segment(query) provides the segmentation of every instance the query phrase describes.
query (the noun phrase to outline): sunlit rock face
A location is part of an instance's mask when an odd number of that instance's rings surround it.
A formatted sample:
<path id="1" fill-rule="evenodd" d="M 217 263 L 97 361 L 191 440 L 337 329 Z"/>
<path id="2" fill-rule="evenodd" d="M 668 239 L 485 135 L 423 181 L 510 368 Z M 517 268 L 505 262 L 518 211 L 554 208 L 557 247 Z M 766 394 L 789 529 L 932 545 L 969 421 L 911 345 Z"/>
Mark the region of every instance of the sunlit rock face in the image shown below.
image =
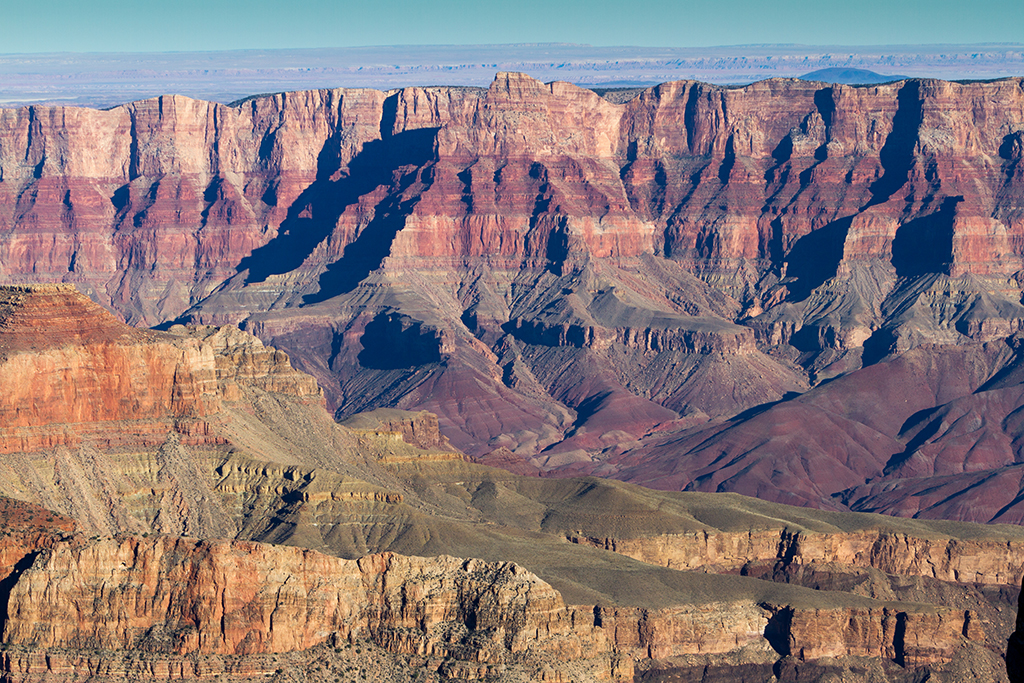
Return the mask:
<path id="1" fill-rule="evenodd" d="M 152 445 L 162 443 L 171 427 L 202 442 L 210 429 L 203 421 L 221 410 L 224 402 L 240 399 L 239 382 L 318 401 L 322 392 L 311 378 L 292 369 L 285 354 L 264 346 L 259 340 L 234 328 L 176 328 L 170 333 L 133 328 L 119 321 L 70 285 L 0 286 L 0 372 L 6 388 L 0 401 L 0 453 L 29 452 L 60 446 L 77 446 L 83 439 Z"/>

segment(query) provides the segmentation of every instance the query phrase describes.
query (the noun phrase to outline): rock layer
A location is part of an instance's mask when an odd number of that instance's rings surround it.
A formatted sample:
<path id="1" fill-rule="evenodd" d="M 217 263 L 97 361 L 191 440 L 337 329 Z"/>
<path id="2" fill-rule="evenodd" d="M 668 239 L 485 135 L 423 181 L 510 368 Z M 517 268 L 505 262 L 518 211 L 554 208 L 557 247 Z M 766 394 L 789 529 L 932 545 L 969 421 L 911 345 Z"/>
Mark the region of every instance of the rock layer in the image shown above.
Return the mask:
<path id="1" fill-rule="evenodd" d="M 566 607 L 558 593 L 534 575 L 513 564 L 449 558 L 410 558 L 387 554 L 344 560 L 301 549 L 240 542 L 164 538 L 91 541 L 73 537 L 31 554 L 10 590 L 3 636 L 7 648 L 68 651 L 138 651 L 176 655 L 253 655 L 303 650 L 325 643 L 335 645 L 367 638 L 387 652 L 497 665 L 523 653 L 561 661 L 604 658 L 605 675 L 624 680 L 623 657 L 667 658 L 728 652 L 769 640 L 783 654 L 810 660 L 826 657 L 882 657 L 910 667 L 950 661 L 967 630 L 959 616 L 946 611 L 899 611 L 890 608 L 816 609 L 730 604 L 706 604 L 668 610 Z M 8 670 L 29 665 L 17 656 L 8 655 Z"/>
<path id="2" fill-rule="evenodd" d="M 28 452 L 61 445 L 74 447 L 84 440 L 123 440 L 130 429 L 138 444 L 162 444 L 168 431 L 177 430 L 201 442 L 209 430 L 203 420 L 220 410 L 223 401 L 239 400 L 239 382 L 317 400 L 322 392 L 310 378 L 292 370 L 284 353 L 264 347 L 258 340 L 235 329 L 174 330 L 179 334 L 140 330 L 121 323 L 70 285 L 37 285 L 0 288 L 0 369 L 7 388 L 0 402 L 0 453 Z"/>
<path id="3" fill-rule="evenodd" d="M 137 539 L 57 546 L 42 552 L 19 578 L 10 595 L 4 638 L 8 644 L 47 648 L 118 650 L 141 649 L 175 653 L 248 654 L 306 649 L 324 641 L 353 640 L 369 634 L 392 650 L 414 654 L 445 654 L 444 633 L 453 621 L 475 624 L 480 636 L 478 647 L 486 658 L 486 647 L 523 651 L 533 641 L 533 647 L 543 647 L 545 639 L 567 634 L 569 625 L 553 623 L 566 612 L 559 595 L 535 576 L 513 565 L 494 565 L 451 558 L 422 559 L 387 555 L 369 556 L 356 561 L 333 558 L 310 551 L 248 543 L 161 538 L 148 541 Z M 68 612 L 81 615 L 79 620 L 67 620 Z"/>

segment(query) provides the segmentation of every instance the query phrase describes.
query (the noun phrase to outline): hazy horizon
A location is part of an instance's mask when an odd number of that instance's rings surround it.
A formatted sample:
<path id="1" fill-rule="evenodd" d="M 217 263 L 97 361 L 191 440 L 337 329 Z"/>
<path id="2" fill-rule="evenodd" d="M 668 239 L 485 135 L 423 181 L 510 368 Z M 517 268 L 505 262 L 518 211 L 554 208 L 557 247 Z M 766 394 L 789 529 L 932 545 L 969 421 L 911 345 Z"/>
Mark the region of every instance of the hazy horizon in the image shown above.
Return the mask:
<path id="1" fill-rule="evenodd" d="M 471 45 L 567 43 L 596 46 L 695 47 L 758 45 L 937 45 L 1014 43 L 1024 34 L 1024 4 L 1016 0 L 980 0 L 971 4 L 955 0 L 862 0 L 854 5 L 785 0 L 767 5 L 756 0 L 721 0 L 715 4 L 690 0 L 640 0 L 630 3 L 607 0 L 522 0 L 514 6 L 486 0 L 381 0 L 371 3 L 342 0 L 301 0 L 286 5 L 270 0 L 180 0 L 176 3 L 139 3 L 134 0 L 55 0 L 47 5 L 44 21 L 37 6 L 14 0 L 1 0 L 5 22 L 0 26 L 0 43 L 5 54 L 201 51 L 431 45 Z"/>
<path id="2" fill-rule="evenodd" d="M 698 48 L 600 47 L 562 43 L 458 46 L 419 46 L 112 53 L 51 53 L 0 55 L 0 107 L 42 103 L 105 107 L 163 94 L 178 94 L 225 103 L 262 93 L 340 87 L 391 89 L 409 86 L 487 86 L 499 71 L 522 71 L 541 81 L 568 81 L 584 87 L 642 87 L 675 80 L 695 80 L 722 85 L 744 84 L 773 77 L 796 77 L 823 69 L 861 69 L 891 78 L 918 77 L 982 80 L 1024 74 L 1024 44 L 850 47 L 846 46 L 752 45 Z"/>

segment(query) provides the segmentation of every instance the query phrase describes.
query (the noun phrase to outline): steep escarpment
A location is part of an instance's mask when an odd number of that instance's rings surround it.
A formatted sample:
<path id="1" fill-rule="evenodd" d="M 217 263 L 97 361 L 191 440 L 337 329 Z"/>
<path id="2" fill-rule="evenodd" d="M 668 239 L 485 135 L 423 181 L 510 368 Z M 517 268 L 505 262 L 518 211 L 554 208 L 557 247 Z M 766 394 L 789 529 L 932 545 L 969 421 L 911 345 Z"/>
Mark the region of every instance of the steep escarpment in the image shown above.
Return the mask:
<path id="1" fill-rule="evenodd" d="M 394 648 L 412 654 L 430 654 L 442 644 L 429 641 L 444 636 L 449 621 L 466 620 L 482 632 L 491 632 L 499 648 L 519 652 L 540 635 L 556 638 L 569 632 L 569 624 L 553 625 L 565 608 L 555 590 L 514 565 L 490 565 L 447 558 L 432 559 L 379 555 L 348 561 L 305 550 L 239 542 L 193 541 L 165 537 L 151 540 L 130 539 L 53 547 L 41 553 L 20 577 L 11 592 L 4 635 L 7 644 L 101 650 L 142 649 L 177 653 L 248 654 L 306 649 L 327 639 L 352 641 L 372 634 L 377 641 L 406 640 Z M 74 583 L 53 581 L 58 576 L 76 576 Z M 66 620 L 69 608 L 82 618 Z M 106 607 L 88 609 L 99 598 Z M 532 643 L 535 649 L 543 647 L 543 638 Z M 409 637 L 421 630 L 421 642 Z M 480 637 L 479 650 L 489 647 Z"/>
<path id="2" fill-rule="evenodd" d="M 317 160 L 329 139 L 335 157 L 352 157 L 352 148 L 377 135 L 382 94 L 365 91 L 345 100 L 341 92 L 319 92 L 278 96 L 270 106 L 246 112 L 178 96 L 167 96 L 101 112 L 74 108 L 31 108 L 3 111 L 1 152 L 4 169 L 0 204 L 6 226 L 4 276 L 10 281 L 68 279 L 85 284 L 102 301 L 117 306 L 128 319 L 155 322 L 171 317 L 231 274 L 240 259 L 266 242 L 268 226 L 278 227 L 292 202 L 315 180 Z M 347 118 L 353 125 L 343 140 L 336 134 L 340 121 Z M 361 122 L 355 111 L 366 111 Z"/>
<path id="3" fill-rule="evenodd" d="M 488 88 L 410 88 L 396 91 L 330 90 L 252 98 L 233 108 L 170 95 L 103 111 L 37 106 L 0 113 L 0 277 L 8 282 L 71 281 L 131 322 L 235 324 L 283 350 L 319 383 L 338 418 L 383 407 L 435 413 L 445 438 L 472 457 L 520 470 L 602 474 L 665 487 L 737 491 L 800 504 L 916 515 L 1013 521 L 1017 397 L 1012 389 L 1021 307 L 1024 216 L 1021 163 L 1024 92 L 1019 78 L 968 84 L 919 79 L 866 87 L 774 79 L 735 89 L 683 81 L 650 88 L 621 104 L 564 83 L 542 84 L 522 74 L 501 73 Z M 893 406 L 894 391 L 864 402 L 864 371 L 924 348 L 984 365 L 988 374 Z M 974 504 L 979 487 L 942 479 L 963 472 L 1000 481 L 1001 505 L 980 512 Z M 967 431 L 973 403 L 998 405 L 1000 426 Z M 925 384 L 943 384 L 942 363 L 923 369 Z"/>

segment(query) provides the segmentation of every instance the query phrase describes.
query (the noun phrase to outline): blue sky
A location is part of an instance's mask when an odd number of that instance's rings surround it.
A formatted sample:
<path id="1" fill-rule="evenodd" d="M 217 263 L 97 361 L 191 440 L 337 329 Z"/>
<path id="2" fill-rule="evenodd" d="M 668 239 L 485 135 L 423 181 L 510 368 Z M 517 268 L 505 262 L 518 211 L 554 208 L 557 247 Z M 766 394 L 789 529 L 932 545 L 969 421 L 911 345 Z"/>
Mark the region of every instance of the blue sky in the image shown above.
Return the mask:
<path id="1" fill-rule="evenodd" d="M 521 0 L 517 2 L 492 2 L 485 0 L 380 0 L 363 2 L 310 0 L 54 0 L 40 5 L 22 0 L 0 0 L 0 53 L 38 52 L 179 51 L 264 48 L 340 47 L 413 44 L 490 44 L 548 42 L 677 47 L 771 43 L 841 45 L 1024 42 L 1024 0 L 867 0 L 840 2 L 737 0 L 633 0 Z"/>

